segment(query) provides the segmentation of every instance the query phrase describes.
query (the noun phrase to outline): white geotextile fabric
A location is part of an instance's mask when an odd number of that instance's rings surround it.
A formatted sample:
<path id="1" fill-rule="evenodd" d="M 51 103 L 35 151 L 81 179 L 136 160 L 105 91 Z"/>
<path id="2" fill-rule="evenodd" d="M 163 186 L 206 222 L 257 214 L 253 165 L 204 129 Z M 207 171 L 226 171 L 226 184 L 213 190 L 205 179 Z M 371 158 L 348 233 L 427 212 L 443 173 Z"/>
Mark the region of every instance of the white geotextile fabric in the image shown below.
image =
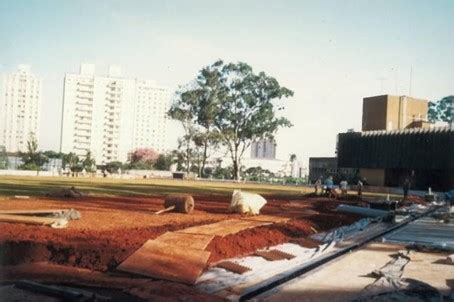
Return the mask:
<path id="1" fill-rule="evenodd" d="M 260 213 L 260 209 L 268 202 L 263 197 L 258 194 L 250 193 L 238 190 L 234 190 L 232 197 L 231 203 L 229 207 L 229 211 L 237 213 L 244 214 L 258 215 Z"/>
<path id="2" fill-rule="evenodd" d="M 336 242 L 340 242 L 344 239 L 355 235 L 359 232 L 364 230 L 373 220 L 369 218 L 363 218 L 350 225 L 340 227 L 328 232 L 323 232 L 312 235 L 311 238 L 314 239 L 325 242 L 329 242 L 333 241 Z"/>
<path id="3" fill-rule="evenodd" d="M 334 248 L 334 244 L 324 244 L 317 248 L 308 249 L 296 244 L 286 243 L 271 247 L 268 249 L 277 249 L 295 255 L 295 258 L 288 260 L 270 261 L 258 256 L 248 256 L 240 258 L 225 259 L 252 269 L 243 274 L 237 274 L 218 267 L 211 267 L 199 277 L 196 283 L 197 289 L 208 293 L 213 293 L 228 287 L 249 282 L 252 280 L 258 281 L 267 279 L 277 274 L 285 272 L 292 268 L 314 259 L 324 254 L 331 252 Z"/>

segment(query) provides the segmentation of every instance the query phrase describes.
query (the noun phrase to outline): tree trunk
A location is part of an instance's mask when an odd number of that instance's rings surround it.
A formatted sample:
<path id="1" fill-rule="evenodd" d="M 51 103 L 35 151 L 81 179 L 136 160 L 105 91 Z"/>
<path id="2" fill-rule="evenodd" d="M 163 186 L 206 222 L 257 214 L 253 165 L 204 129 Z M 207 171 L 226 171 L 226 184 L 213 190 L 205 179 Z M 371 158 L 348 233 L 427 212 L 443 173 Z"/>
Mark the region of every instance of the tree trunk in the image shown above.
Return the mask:
<path id="1" fill-rule="evenodd" d="M 202 161 L 201 170 L 200 176 L 203 177 L 205 177 L 205 169 L 207 157 L 208 141 L 206 141 L 204 145 L 204 149 Z"/>
<path id="2" fill-rule="evenodd" d="M 235 148 L 233 156 L 233 175 L 235 180 L 240 181 L 240 161 L 238 155 L 238 148 L 236 145 Z"/>
<path id="3" fill-rule="evenodd" d="M 233 174 L 234 180 L 238 180 L 239 182 L 240 178 L 239 171 L 239 166 L 238 161 L 236 158 L 233 162 Z"/>
<path id="4" fill-rule="evenodd" d="M 199 156 L 197 156 L 197 161 L 198 177 L 201 178 L 202 176 L 202 166 L 201 161 Z M 200 154 L 198 151 L 197 154 Z"/>
<path id="5" fill-rule="evenodd" d="M 190 144 L 188 139 L 186 149 L 186 171 L 188 174 L 189 176 L 190 168 Z"/>

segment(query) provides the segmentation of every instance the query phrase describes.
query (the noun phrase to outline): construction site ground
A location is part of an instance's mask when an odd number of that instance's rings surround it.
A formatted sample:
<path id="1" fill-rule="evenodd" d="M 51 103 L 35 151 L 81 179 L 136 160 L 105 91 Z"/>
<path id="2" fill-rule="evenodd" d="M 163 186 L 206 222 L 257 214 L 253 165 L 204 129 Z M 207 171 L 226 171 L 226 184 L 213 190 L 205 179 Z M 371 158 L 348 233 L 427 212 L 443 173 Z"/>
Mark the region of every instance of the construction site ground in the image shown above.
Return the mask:
<path id="1" fill-rule="evenodd" d="M 53 178 L 0 178 L 0 210 L 75 209 L 81 213 L 82 219 L 71 221 L 67 228 L 62 229 L 14 223 L 0 223 L 0 282 L 11 282 L 25 279 L 57 284 L 95 288 L 99 291 L 109 287 L 109 293 L 121 300 L 126 293 L 130 299 L 140 298 L 148 300 L 177 301 L 217 301 L 216 297 L 200 293 L 190 286 L 174 282 L 138 277 L 116 271 L 116 267 L 147 241 L 168 232 L 230 219 L 243 218 L 238 214 L 229 214 L 227 210 L 234 187 L 262 194 L 269 201 L 260 213 L 277 218 L 289 218 L 285 223 L 276 218 L 276 223 L 250 228 L 224 237 L 216 236 L 205 249 L 211 253 L 208 263 L 212 264 L 223 259 L 251 254 L 256 250 L 286 242 L 298 242 L 309 235 L 352 223 L 360 218 L 354 215 L 337 213 L 334 209 L 339 203 L 360 204 L 354 196 L 346 200 L 338 201 L 324 197 L 306 197 L 307 192 L 299 187 L 256 185 L 224 184 L 162 180 L 153 181 L 69 179 Z M 153 213 L 163 208 L 164 196 L 169 193 L 192 193 L 196 202 L 195 211 L 191 214 L 167 213 L 158 216 Z M 86 195 L 80 199 L 48 198 L 44 197 L 45 192 L 73 184 Z M 15 198 L 14 195 L 28 195 L 27 199 Z"/>
<path id="2" fill-rule="evenodd" d="M 281 302 L 297 301 L 304 297 L 304 301 L 324 302 L 339 301 L 352 301 L 359 298 L 361 292 L 376 280 L 372 273 L 386 265 L 398 252 L 406 249 L 405 245 L 378 242 L 373 242 L 358 250 L 347 254 L 337 261 L 328 263 L 309 275 L 296 278 L 258 297 L 260 301 L 272 302 L 276 301 Z M 448 297 L 451 293 L 454 279 L 454 266 L 442 263 L 449 253 L 437 251 L 411 251 L 411 260 L 404 270 L 402 277 L 422 281 L 438 290 L 443 296 Z M 402 299 L 398 301 L 422 301 L 416 300 Z M 378 301 L 386 301 L 386 297 L 382 299 Z M 434 301 L 428 299 L 426 301 Z"/>

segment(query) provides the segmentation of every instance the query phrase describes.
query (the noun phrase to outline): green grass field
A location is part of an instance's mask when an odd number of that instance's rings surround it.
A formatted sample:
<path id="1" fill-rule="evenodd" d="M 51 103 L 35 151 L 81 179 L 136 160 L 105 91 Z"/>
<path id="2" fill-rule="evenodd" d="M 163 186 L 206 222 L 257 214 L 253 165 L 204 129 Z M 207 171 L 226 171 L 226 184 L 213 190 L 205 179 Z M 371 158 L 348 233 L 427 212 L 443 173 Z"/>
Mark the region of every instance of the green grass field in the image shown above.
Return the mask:
<path id="1" fill-rule="evenodd" d="M 121 196 L 140 195 L 160 195 L 172 193 L 183 193 L 205 195 L 230 195 L 234 189 L 241 189 L 267 195 L 272 194 L 276 196 L 283 195 L 287 196 L 292 195 L 299 196 L 303 193 L 313 191 L 309 188 L 298 186 L 289 186 L 262 184 L 246 184 L 236 183 L 183 180 L 161 179 L 132 179 L 89 178 L 55 177 L 40 177 L 36 176 L 32 177 L 0 176 L 0 196 L 28 195 L 29 196 L 42 196 L 48 192 L 67 187 L 73 186 L 85 193 L 100 195 L 117 195 Z"/>

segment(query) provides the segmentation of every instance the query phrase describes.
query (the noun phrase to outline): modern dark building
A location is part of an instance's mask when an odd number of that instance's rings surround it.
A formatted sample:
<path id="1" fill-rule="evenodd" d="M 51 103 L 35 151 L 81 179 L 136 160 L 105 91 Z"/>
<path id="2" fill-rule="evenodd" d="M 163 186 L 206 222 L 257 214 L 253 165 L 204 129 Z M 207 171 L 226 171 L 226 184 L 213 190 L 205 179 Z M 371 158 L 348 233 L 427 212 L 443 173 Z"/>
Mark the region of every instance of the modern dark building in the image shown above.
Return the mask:
<path id="1" fill-rule="evenodd" d="M 332 176 L 335 182 L 338 183 L 342 179 L 347 179 L 350 183 L 355 176 L 357 169 L 347 168 L 338 168 L 338 159 L 335 157 L 310 157 L 309 160 L 309 182 L 314 183 L 319 177 L 323 180 L 329 176 Z"/>
<path id="2" fill-rule="evenodd" d="M 430 187 L 435 190 L 445 191 L 454 188 L 454 127 L 439 127 L 437 128 L 414 128 L 388 131 L 384 130 L 346 133 L 339 133 L 338 138 L 337 152 L 338 160 L 338 166 L 344 168 L 353 168 L 358 169 L 361 176 L 366 178 L 369 185 L 400 187 L 406 177 L 412 180 L 412 189 L 426 190 Z"/>

